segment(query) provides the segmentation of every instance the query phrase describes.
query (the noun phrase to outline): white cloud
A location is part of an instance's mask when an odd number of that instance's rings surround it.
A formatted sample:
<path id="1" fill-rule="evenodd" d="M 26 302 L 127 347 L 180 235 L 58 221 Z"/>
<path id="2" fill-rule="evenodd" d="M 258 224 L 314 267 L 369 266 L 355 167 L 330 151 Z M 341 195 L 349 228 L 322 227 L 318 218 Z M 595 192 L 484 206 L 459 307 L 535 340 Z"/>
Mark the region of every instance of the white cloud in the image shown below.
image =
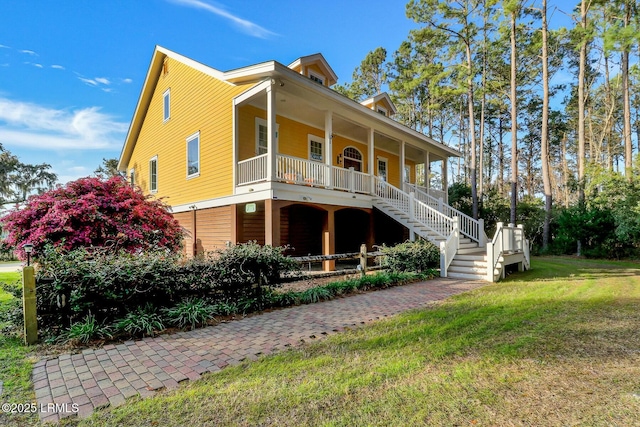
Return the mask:
<path id="1" fill-rule="evenodd" d="M 98 82 L 92 79 L 90 79 L 82 77 L 79 76 L 78 79 L 89 85 L 94 86 L 98 86 Z"/>
<path id="2" fill-rule="evenodd" d="M 0 48 L 11 49 L 9 46 L 4 45 L 0 44 Z"/>
<path id="3" fill-rule="evenodd" d="M 38 63 L 33 63 L 32 65 L 38 68 L 43 68 L 43 65 Z"/>
<path id="4" fill-rule="evenodd" d="M 60 65 L 55 64 L 50 66 L 54 69 L 65 70 L 65 67 Z"/>
<path id="5" fill-rule="evenodd" d="M 43 107 L 35 104 L 13 101 L 6 98 L 0 98 L 0 140 L 8 146 L 18 146 L 22 148 L 37 148 L 46 150 L 73 149 L 83 150 L 104 149 L 116 149 L 120 147 L 127 131 L 128 123 L 117 122 L 112 116 L 100 112 L 100 107 L 92 107 L 76 110 L 59 110 Z"/>
<path id="6" fill-rule="evenodd" d="M 112 83 L 106 78 L 102 77 L 99 77 L 94 79 L 95 81 L 104 85 L 108 85 Z"/>
<path id="7" fill-rule="evenodd" d="M 168 0 L 179 5 L 191 7 L 204 10 L 231 21 L 235 25 L 240 28 L 240 30 L 252 36 L 260 38 L 267 38 L 276 34 L 250 21 L 241 18 L 230 13 L 225 10 L 200 0 Z"/>
<path id="8" fill-rule="evenodd" d="M 133 82 L 133 80 L 129 78 L 125 78 L 121 80 L 123 81 L 121 82 L 128 84 Z"/>
<path id="9" fill-rule="evenodd" d="M 29 50 L 19 50 L 20 54 L 21 53 L 27 54 L 33 56 L 38 56 L 38 55 L 35 51 Z"/>

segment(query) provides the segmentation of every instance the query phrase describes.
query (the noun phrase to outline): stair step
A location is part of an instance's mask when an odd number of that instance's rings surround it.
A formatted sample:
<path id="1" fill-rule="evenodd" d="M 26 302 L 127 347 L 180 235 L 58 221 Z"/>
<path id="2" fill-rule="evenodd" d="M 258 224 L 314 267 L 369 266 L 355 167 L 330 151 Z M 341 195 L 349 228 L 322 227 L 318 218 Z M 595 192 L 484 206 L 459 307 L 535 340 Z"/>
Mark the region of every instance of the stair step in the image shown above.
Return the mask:
<path id="1" fill-rule="evenodd" d="M 459 260 L 455 258 L 451 261 L 451 266 L 468 267 L 481 267 L 486 269 L 487 267 L 487 261 L 485 260 Z"/>
<path id="2" fill-rule="evenodd" d="M 459 253 L 455 255 L 454 260 L 467 261 L 487 261 L 487 257 L 486 254 L 481 253 L 469 254 L 463 254 Z"/>
<path id="3" fill-rule="evenodd" d="M 479 249 L 478 245 L 476 242 L 472 242 L 464 243 L 460 242 L 459 244 L 459 248 L 462 249 L 467 249 L 472 248 Z"/>
<path id="4" fill-rule="evenodd" d="M 482 267 L 483 266 L 476 266 L 472 267 L 464 266 L 458 266 L 452 264 L 447 271 L 448 274 L 454 272 L 452 273 L 475 274 L 485 276 L 487 271 L 486 266 Z"/>
<path id="5" fill-rule="evenodd" d="M 476 274 L 463 273 L 455 272 L 450 272 L 452 273 L 447 273 L 447 277 L 455 279 L 476 280 L 486 281 L 486 275 Z"/>
<path id="6" fill-rule="evenodd" d="M 486 256 L 486 249 L 482 248 L 474 247 L 470 248 L 459 248 L 457 254 L 470 255 L 481 255 Z"/>

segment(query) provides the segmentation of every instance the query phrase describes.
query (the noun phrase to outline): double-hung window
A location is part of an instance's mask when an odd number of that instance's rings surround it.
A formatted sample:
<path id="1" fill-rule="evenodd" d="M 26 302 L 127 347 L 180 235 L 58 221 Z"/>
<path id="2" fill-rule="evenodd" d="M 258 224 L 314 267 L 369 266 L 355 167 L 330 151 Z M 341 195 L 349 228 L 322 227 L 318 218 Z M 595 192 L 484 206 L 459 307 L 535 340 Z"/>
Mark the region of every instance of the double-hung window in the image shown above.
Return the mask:
<path id="1" fill-rule="evenodd" d="M 187 138 L 187 178 L 191 178 L 199 176 L 200 172 L 200 133 L 198 132 Z"/>
<path id="2" fill-rule="evenodd" d="M 158 175 L 157 177 L 158 169 L 157 170 L 158 162 L 158 158 L 159 157 L 155 156 L 149 160 L 149 186 L 150 192 L 154 193 L 157 192 L 158 186 Z"/>
<path id="3" fill-rule="evenodd" d="M 319 137 L 312 135 L 308 135 L 309 145 L 309 159 L 314 161 L 323 162 L 323 139 Z"/>
<path id="4" fill-rule="evenodd" d="M 266 120 L 256 117 L 255 121 L 256 139 L 256 155 L 266 154 L 268 150 L 268 144 L 267 140 L 268 136 L 268 128 Z M 279 126 L 280 125 L 276 124 L 276 145 L 277 147 L 278 138 Z"/>

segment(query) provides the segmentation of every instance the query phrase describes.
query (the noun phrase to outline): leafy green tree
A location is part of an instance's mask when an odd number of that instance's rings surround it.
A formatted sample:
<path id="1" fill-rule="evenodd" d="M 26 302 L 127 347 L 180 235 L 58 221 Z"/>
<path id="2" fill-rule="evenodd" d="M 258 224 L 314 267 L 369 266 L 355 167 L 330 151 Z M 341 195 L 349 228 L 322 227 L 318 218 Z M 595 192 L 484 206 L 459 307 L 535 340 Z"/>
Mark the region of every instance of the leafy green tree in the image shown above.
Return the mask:
<path id="1" fill-rule="evenodd" d="M 106 159 L 108 158 L 103 158 L 102 164 L 94 171 L 94 175 L 107 179 L 116 176 L 120 176 L 120 173 L 118 169 L 118 159 L 114 158 Z"/>

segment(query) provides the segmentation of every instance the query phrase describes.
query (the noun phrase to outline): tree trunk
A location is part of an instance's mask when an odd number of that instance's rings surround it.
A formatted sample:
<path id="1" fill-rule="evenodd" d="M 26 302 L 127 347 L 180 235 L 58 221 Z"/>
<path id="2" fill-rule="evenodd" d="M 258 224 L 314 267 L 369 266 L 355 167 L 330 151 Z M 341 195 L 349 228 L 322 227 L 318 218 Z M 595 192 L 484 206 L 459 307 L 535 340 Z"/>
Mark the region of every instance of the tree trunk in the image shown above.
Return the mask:
<path id="1" fill-rule="evenodd" d="M 550 175 L 549 156 L 548 130 L 549 124 L 549 87 L 548 64 L 548 50 L 547 5 L 547 0 L 542 0 L 542 69 L 543 91 L 542 121 L 541 126 L 541 162 L 543 183 L 545 198 L 545 215 L 543 227 L 543 237 L 542 250 L 547 251 L 550 241 L 550 227 L 552 204 L 552 196 Z"/>
<path id="2" fill-rule="evenodd" d="M 477 184 L 476 164 L 477 166 L 476 150 L 475 123 L 474 112 L 474 91 L 473 84 L 471 48 L 468 41 L 466 41 L 466 45 L 467 65 L 469 74 L 467 80 L 467 98 L 469 119 L 468 123 L 469 127 L 470 149 L 471 155 L 470 170 L 472 202 L 472 215 L 474 219 L 478 219 L 478 207 Z"/>
<path id="3" fill-rule="evenodd" d="M 511 12 L 511 77 L 510 81 L 511 97 L 511 156 L 511 202 L 510 223 L 515 224 L 517 217 L 517 195 L 518 187 L 517 183 L 518 177 L 518 167 L 517 162 L 518 158 L 517 147 L 517 77 L 516 26 L 516 11 Z"/>
<path id="4" fill-rule="evenodd" d="M 632 169 L 633 155 L 632 150 L 631 127 L 630 97 L 629 90 L 629 46 L 623 46 L 621 67 L 623 90 L 623 113 L 624 121 L 623 127 L 625 150 L 625 175 L 629 181 L 633 181 Z M 629 0 L 625 1 L 624 28 L 626 28 L 630 24 L 631 14 L 631 6 Z"/>
<path id="5" fill-rule="evenodd" d="M 585 196 L 584 191 L 585 163 L 585 78 L 587 47 L 586 33 L 587 23 L 587 7 L 586 0 L 581 0 L 581 24 L 583 31 L 583 39 L 580 43 L 579 60 L 578 93 L 578 157 L 577 161 L 578 165 L 578 195 L 579 203 L 584 203 Z"/>

